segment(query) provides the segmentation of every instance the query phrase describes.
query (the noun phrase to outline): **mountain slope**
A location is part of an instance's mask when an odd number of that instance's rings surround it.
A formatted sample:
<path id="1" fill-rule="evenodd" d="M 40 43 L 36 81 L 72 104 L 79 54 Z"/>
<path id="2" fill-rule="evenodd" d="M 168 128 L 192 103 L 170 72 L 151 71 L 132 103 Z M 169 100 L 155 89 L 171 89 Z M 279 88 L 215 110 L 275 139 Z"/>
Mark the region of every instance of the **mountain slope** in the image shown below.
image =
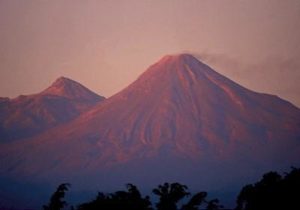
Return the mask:
<path id="1" fill-rule="evenodd" d="M 83 188 L 91 187 L 104 189 L 115 188 L 127 182 L 135 183 L 143 187 L 152 187 L 164 181 L 180 181 L 198 189 L 213 190 L 227 190 L 245 183 L 268 170 L 274 170 L 300 165 L 300 110 L 290 103 L 275 96 L 253 92 L 237 84 L 216 72 L 190 55 L 183 54 L 165 57 L 153 65 L 132 84 L 120 92 L 84 113 L 71 122 L 55 128 L 27 141 L 11 143 L 0 148 L 0 175 L 16 179 L 33 180 L 45 183 L 56 183 L 67 180 Z"/>
<path id="2" fill-rule="evenodd" d="M 40 93 L 26 96 L 22 95 L 14 99 L 4 98 L 0 99 L 0 142 L 4 142 L 30 137 L 50 128 L 69 121 L 75 118 L 81 113 L 85 111 L 104 99 L 104 98 L 92 92 L 78 83 L 69 79 L 60 76 L 50 87 Z"/>

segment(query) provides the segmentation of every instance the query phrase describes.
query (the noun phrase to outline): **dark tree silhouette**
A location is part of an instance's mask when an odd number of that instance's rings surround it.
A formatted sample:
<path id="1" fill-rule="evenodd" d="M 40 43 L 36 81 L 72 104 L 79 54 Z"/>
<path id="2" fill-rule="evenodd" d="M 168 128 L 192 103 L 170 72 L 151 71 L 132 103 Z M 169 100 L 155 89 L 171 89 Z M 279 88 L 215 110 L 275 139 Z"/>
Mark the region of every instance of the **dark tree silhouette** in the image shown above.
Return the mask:
<path id="1" fill-rule="evenodd" d="M 223 207 L 217 203 L 220 202 L 216 199 L 209 201 L 206 200 L 207 193 L 205 192 L 200 192 L 196 194 L 185 204 L 180 207 L 182 208 L 178 208 L 177 203 L 182 199 L 190 195 L 187 186 L 176 183 L 168 184 L 170 183 L 165 183 L 164 185 L 160 185 L 152 191 L 155 195 L 159 196 L 159 202 L 156 204 L 157 210 L 179 210 L 177 209 L 184 210 L 198 210 L 201 205 L 205 203 L 207 204 L 207 209 L 210 210 L 218 210 L 222 208 Z"/>
<path id="2" fill-rule="evenodd" d="M 112 193 L 106 194 L 99 192 L 95 199 L 89 202 L 84 203 L 77 206 L 77 210 L 147 210 L 153 210 L 150 200 L 149 196 L 143 197 L 138 189 L 135 185 L 131 184 L 126 184 L 127 191 L 119 191 Z M 157 210 L 198 210 L 202 204 L 207 204 L 206 210 L 217 210 L 222 209 L 222 206 L 217 202 L 220 202 L 216 199 L 209 201 L 206 200 L 207 192 L 200 192 L 193 195 L 187 203 L 178 208 L 179 201 L 191 194 L 188 191 L 188 187 L 184 185 L 177 183 L 164 183 L 163 185 L 159 185 L 157 188 L 153 189 L 153 193 L 159 197 L 159 202 L 156 204 Z M 60 210 L 67 206 L 67 204 L 64 200 L 65 193 L 68 189 L 70 185 L 66 183 L 60 185 L 51 197 L 48 205 L 43 206 L 45 210 Z M 71 206 L 71 210 L 75 208 Z"/>
<path id="3" fill-rule="evenodd" d="M 60 185 L 59 185 L 57 189 L 53 194 L 50 199 L 50 201 L 48 205 L 44 205 L 43 208 L 45 210 L 60 210 L 67 206 L 67 202 L 63 200 L 65 196 L 65 192 L 69 190 L 67 189 L 71 186 L 70 185 L 69 183 L 64 183 Z"/>
<path id="4" fill-rule="evenodd" d="M 80 210 L 88 210 L 105 209 L 109 209 L 110 203 L 110 198 L 109 196 L 104 194 L 104 193 L 99 192 L 96 198 L 96 199 L 93 200 L 89 202 L 85 203 L 79 205 L 77 209 Z"/>
<path id="5" fill-rule="evenodd" d="M 184 210 L 198 210 L 198 206 L 199 206 L 203 203 L 205 202 L 205 197 L 206 199 L 207 193 L 205 192 L 200 192 L 193 196 L 187 204 L 183 205 L 181 209 Z"/>
<path id="6" fill-rule="evenodd" d="M 110 210 L 108 209 L 115 210 L 152 210 L 151 203 L 148 196 L 147 195 L 144 199 L 141 195 L 137 187 L 131 184 L 127 184 L 127 191 L 118 191 L 114 193 L 108 194 L 98 193 L 98 195 L 96 199 L 90 202 L 82 204 L 78 207 L 78 210 L 97 210 L 101 209 Z"/>
<path id="7" fill-rule="evenodd" d="M 182 199 L 186 196 L 190 194 L 187 190 L 188 189 L 187 186 L 176 183 L 168 184 L 170 183 L 166 183 L 163 185 L 159 185 L 158 188 L 153 189 L 153 192 L 154 194 L 159 196 L 159 202 L 156 204 L 157 210 L 177 210 L 177 205 L 178 201 Z"/>
<path id="8" fill-rule="evenodd" d="M 300 198 L 300 168 L 292 168 L 291 172 L 285 174 L 285 178 L 283 180 L 283 191 L 286 193 L 283 193 L 283 199 L 285 202 L 285 206 L 284 204 L 285 209 L 300 209 L 300 202 L 299 204 Z"/>
<path id="9" fill-rule="evenodd" d="M 248 185 L 243 188 L 240 193 L 237 199 L 237 205 L 236 210 L 253 210 L 276 209 L 300 209 L 300 205 L 299 201 L 300 197 L 300 169 L 292 168 L 291 173 L 286 173 L 284 177 L 283 177 L 276 172 L 272 172 L 266 173 L 260 181 L 252 185 Z"/>
<path id="10" fill-rule="evenodd" d="M 219 201 L 218 199 L 214 199 L 212 200 L 207 202 L 207 206 L 206 210 L 218 210 L 223 209 L 223 205 L 221 205 L 220 206 Z"/>

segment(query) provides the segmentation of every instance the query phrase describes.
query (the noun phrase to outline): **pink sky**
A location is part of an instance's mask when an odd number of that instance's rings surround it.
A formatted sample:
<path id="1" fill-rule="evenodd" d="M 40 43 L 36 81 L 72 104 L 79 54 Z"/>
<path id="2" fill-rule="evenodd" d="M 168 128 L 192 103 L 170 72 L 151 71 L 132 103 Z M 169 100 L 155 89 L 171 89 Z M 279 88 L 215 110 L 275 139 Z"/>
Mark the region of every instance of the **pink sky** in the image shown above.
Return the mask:
<path id="1" fill-rule="evenodd" d="M 49 86 L 58 76 L 66 76 L 81 83 L 97 93 L 107 97 L 119 91 L 133 81 L 150 65 L 164 55 L 183 52 L 190 52 L 196 54 L 218 71 L 245 86 L 253 90 L 275 94 L 300 106 L 300 0 L 254 0 L 250 1 L 216 0 L 120 0 L 116 1 L 86 0 L 0 0 L 0 96 L 14 97 L 18 95 L 38 92 Z"/>

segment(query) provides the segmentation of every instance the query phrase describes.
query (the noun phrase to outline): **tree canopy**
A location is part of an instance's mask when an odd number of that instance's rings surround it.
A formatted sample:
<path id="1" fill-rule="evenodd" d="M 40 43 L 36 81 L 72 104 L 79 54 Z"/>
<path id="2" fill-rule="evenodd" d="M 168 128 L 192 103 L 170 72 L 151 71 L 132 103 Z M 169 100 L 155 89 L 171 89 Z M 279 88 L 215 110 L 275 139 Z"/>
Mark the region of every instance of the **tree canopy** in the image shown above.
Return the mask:
<path id="1" fill-rule="evenodd" d="M 67 202 L 64 200 L 63 200 L 65 196 L 66 190 L 67 192 L 71 184 L 67 183 L 62 183 L 64 184 L 60 184 L 57 189 L 53 194 L 50 199 L 50 201 L 48 205 L 44 205 L 43 208 L 45 210 L 60 210 L 67 206 Z"/>
<path id="2" fill-rule="evenodd" d="M 264 174 L 261 180 L 254 184 L 247 185 L 243 188 L 238 196 L 237 201 L 237 205 L 236 210 L 254 210 L 277 209 L 300 209 L 300 202 L 299 204 L 300 196 L 300 169 L 293 168 L 289 173 L 286 173 L 282 176 L 276 172 L 271 172 Z"/>

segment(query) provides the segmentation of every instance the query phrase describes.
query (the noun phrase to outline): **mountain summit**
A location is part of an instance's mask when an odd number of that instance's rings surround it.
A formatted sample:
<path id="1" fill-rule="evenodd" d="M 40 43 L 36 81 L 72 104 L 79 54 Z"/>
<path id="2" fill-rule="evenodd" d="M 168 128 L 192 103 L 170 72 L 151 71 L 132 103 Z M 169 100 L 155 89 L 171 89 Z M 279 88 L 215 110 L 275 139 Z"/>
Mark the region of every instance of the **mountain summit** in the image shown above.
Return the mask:
<path id="1" fill-rule="evenodd" d="M 59 78 L 55 80 L 51 86 L 44 90 L 41 94 L 46 95 L 53 95 L 60 96 L 71 99 L 78 99 L 88 101 L 95 101 L 99 100 L 104 99 L 103 97 L 99 96 L 85 87 L 79 83 L 73 80 L 69 79 L 65 77 L 59 77 Z"/>
<path id="2" fill-rule="evenodd" d="M 104 99 L 104 97 L 99 96 L 78 83 L 70 79 L 64 77 L 60 77 L 49 87 L 40 93 L 26 96 L 22 95 L 14 99 L 4 98 L 0 102 L 0 142 L 6 142 L 12 140 L 16 140 L 33 136 L 45 130 L 69 121 L 73 119 L 83 112 L 95 105 Z"/>
<path id="3" fill-rule="evenodd" d="M 290 103 L 272 95 L 257 93 L 249 90 L 221 75 L 191 55 L 181 54 L 172 56 L 166 56 L 150 67 L 133 83 L 117 94 L 107 99 L 68 123 L 57 127 L 25 142 L 11 144 L 0 148 L 0 172 L 13 176 L 21 174 L 26 177 L 48 183 L 67 180 L 73 183 L 81 183 L 82 187 L 97 187 L 96 182 L 103 189 L 114 188 L 129 182 L 145 187 L 153 186 L 164 181 L 178 181 L 202 189 L 210 190 L 229 189 L 245 183 L 255 176 L 269 170 L 275 170 L 300 164 L 300 110 Z"/>

